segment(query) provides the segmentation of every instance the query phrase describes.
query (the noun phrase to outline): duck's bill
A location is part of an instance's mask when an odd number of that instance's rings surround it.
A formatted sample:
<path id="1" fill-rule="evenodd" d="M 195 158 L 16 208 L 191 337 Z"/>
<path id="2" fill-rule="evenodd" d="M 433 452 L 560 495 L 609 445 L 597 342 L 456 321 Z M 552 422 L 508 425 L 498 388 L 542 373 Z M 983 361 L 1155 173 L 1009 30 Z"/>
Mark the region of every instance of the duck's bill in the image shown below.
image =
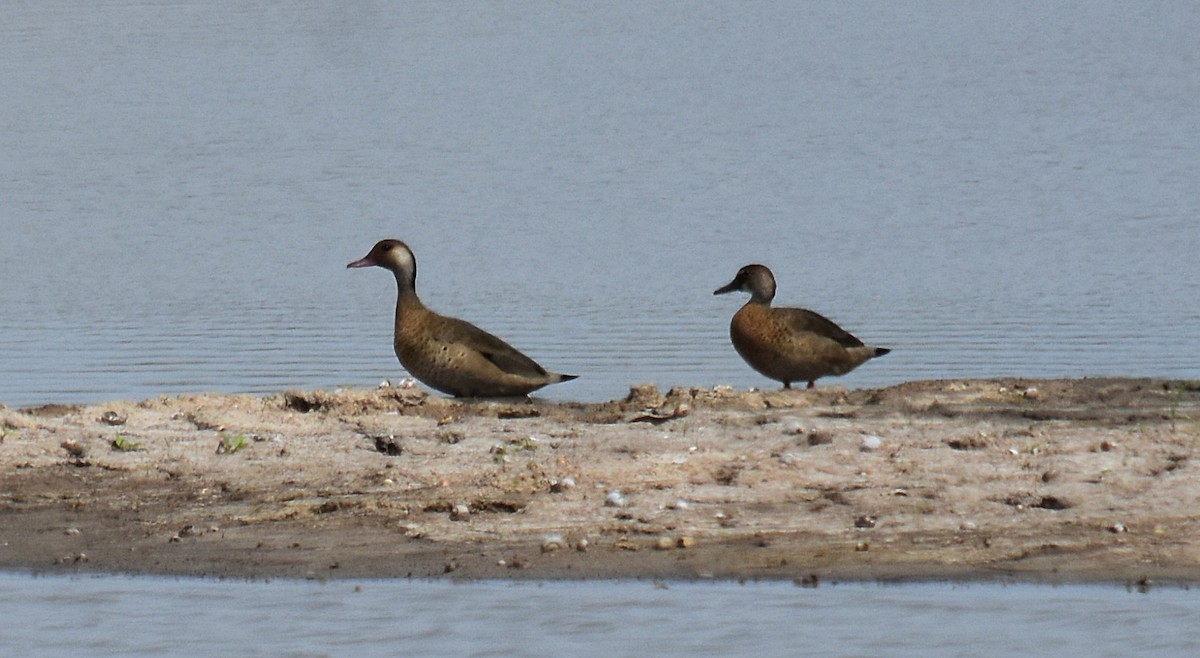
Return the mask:
<path id="1" fill-rule="evenodd" d="M 362 268 L 366 267 L 377 266 L 377 263 L 368 256 L 361 259 L 352 262 L 346 265 L 347 268 Z"/>
<path id="2" fill-rule="evenodd" d="M 713 294 L 716 295 L 723 294 L 735 291 L 739 289 L 739 283 L 735 280 L 724 286 L 714 291 Z"/>

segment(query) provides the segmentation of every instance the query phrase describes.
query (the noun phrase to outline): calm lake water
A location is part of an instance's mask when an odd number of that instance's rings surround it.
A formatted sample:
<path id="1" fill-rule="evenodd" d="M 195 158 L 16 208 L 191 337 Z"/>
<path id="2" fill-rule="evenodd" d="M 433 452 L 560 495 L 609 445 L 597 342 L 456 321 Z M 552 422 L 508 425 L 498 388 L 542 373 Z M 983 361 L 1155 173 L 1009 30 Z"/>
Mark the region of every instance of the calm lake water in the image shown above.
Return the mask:
<path id="1" fill-rule="evenodd" d="M 839 382 L 857 388 L 920 378 L 980 376 L 1137 375 L 1200 378 L 1200 184 L 1200 6 L 1191 3 L 1057 2 L 442 3 L 44 1 L 0 5 L 0 402 L 11 405 L 135 398 L 212 390 L 269 393 L 292 387 L 368 386 L 404 376 L 390 349 L 394 281 L 382 270 L 344 270 L 383 236 L 408 240 L 420 262 L 419 290 L 429 305 L 497 333 L 553 369 L 582 378 L 544 391 L 550 399 L 598 400 L 622 396 L 630 384 L 775 386 L 746 367 L 727 342 L 728 319 L 744 299 L 710 294 L 749 261 L 771 265 L 780 283 L 778 302 L 818 309 L 867 341 L 895 349 Z"/>
<path id="2" fill-rule="evenodd" d="M 800 656 L 1067 656 L 1193 656 L 1200 652 L 1200 595 L 1169 587 L 1142 594 L 1111 586 L 882 585 L 846 584 L 806 589 L 787 583 L 672 583 L 628 582 L 466 583 L 393 581 L 331 582 L 280 581 L 261 583 L 107 577 L 24 577 L 0 574 L 0 612 L 6 627 L 0 635 L 0 653 L 7 655 L 235 656 L 442 655 L 467 656 Z"/>

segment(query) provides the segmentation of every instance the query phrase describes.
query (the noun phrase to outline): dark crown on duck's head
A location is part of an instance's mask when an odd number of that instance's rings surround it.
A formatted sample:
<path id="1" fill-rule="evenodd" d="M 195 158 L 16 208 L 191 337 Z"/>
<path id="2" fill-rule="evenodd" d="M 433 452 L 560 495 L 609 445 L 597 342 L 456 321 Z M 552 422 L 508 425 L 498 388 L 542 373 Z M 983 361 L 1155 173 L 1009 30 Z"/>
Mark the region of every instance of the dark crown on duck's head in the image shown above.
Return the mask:
<path id="1" fill-rule="evenodd" d="M 714 291 L 714 295 L 722 294 L 735 291 L 743 291 L 751 294 L 751 301 L 765 304 L 769 304 L 776 292 L 776 284 L 773 274 L 766 266 L 759 264 L 750 264 L 741 268 L 733 280 L 728 284 Z"/>
<path id="2" fill-rule="evenodd" d="M 393 272 L 399 282 L 410 287 L 415 287 L 416 269 L 415 257 L 409 247 L 403 241 L 392 239 L 387 239 L 377 242 L 367 255 L 363 258 L 348 264 L 346 268 L 359 268 L 377 266 Z"/>

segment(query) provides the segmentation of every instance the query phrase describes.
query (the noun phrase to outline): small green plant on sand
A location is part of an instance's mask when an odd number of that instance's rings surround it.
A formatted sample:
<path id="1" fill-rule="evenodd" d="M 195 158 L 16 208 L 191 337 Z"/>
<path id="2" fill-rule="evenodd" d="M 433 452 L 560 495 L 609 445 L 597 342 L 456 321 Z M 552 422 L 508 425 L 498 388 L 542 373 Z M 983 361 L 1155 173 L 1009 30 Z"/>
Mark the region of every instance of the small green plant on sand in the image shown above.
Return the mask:
<path id="1" fill-rule="evenodd" d="M 117 433 L 112 443 L 113 450 L 124 452 L 142 451 L 142 446 L 140 442 L 133 441 L 120 433 Z"/>
<path id="2" fill-rule="evenodd" d="M 1200 390 L 1200 386 L 1197 382 L 1191 381 L 1181 381 L 1167 388 L 1168 407 L 1170 427 L 1172 432 L 1178 432 L 1178 422 L 1192 420 L 1190 417 L 1180 412 L 1180 407 L 1187 393 Z"/>
<path id="3" fill-rule="evenodd" d="M 231 436 L 225 433 L 220 433 L 220 442 L 217 449 L 217 454 L 231 454 L 244 448 L 248 445 L 248 441 L 245 435 L 241 433 Z"/>
<path id="4" fill-rule="evenodd" d="M 508 448 L 503 444 L 495 444 L 489 451 L 492 456 L 493 461 L 498 464 L 503 465 L 510 461 L 510 456 Z"/>
<path id="5" fill-rule="evenodd" d="M 533 436 L 529 436 L 509 442 L 524 451 L 535 452 L 539 449 L 539 439 Z"/>
<path id="6" fill-rule="evenodd" d="M 532 436 L 527 436 L 522 438 L 508 439 L 504 443 L 494 445 L 489 451 L 492 455 L 493 461 L 502 465 L 508 463 L 511 459 L 514 453 L 522 451 L 529 452 L 536 452 L 539 446 L 537 437 Z"/>

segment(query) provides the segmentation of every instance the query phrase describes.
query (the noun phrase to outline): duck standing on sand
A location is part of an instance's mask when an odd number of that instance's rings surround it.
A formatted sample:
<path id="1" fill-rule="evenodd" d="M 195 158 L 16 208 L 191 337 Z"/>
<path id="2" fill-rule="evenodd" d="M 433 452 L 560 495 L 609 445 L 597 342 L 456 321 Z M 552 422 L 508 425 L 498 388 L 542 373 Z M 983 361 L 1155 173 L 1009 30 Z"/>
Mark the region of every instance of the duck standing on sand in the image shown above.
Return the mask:
<path id="1" fill-rule="evenodd" d="M 732 282 L 714 291 L 714 295 L 740 290 L 751 294 L 751 299 L 733 316 L 730 326 L 731 340 L 736 350 L 753 369 L 767 377 L 781 381 L 787 390 L 793 381 L 807 381 L 807 388 L 813 388 L 817 378 L 833 375 L 844 375 L 868 360 L 889 353 L 889 349 L 869 346 L 828 319 L 813 311 L 801 308 L 772 308 L 770 304 L 776 292 L 776 282 L 770 270 L 763 265 L 753 264 L 741 268 Z"/>
<path id="2" fill-rule="evenodd" d="M 548 372 L 531 359 L 497 337 L 463 320 L 440 315 L 426 308 L 415 292 L 416 266 L 415 258 L 409 247 L 400 240 L 386 239 L 377 243 L 365 257 L 348 264 L 348 269 L 376 266 L 389 270 L 394 274 L 398 287 L 394 332 L 394 350 L 401 364 L 414 377 L 431 388 L 458 397 L 497 397 L 522 396 L 550 384 L 572 380 L 577 376 Z"/>

